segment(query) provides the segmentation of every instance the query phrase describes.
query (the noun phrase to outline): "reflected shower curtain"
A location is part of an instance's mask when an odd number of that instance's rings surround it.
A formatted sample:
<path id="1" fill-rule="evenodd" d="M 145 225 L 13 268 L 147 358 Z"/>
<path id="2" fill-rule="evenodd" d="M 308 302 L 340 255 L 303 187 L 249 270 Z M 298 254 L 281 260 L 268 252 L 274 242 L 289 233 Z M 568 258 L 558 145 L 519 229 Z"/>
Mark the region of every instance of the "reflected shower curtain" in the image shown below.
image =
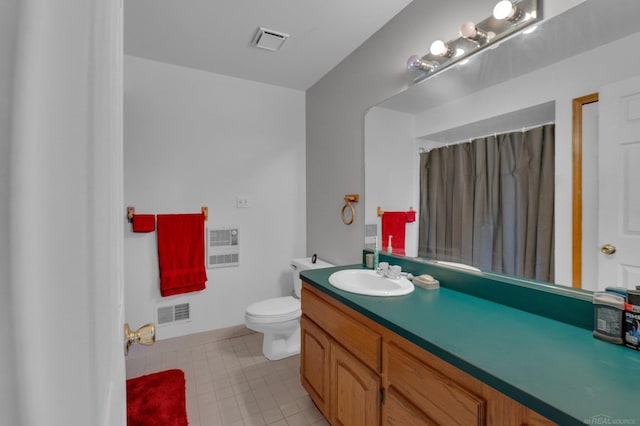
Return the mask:
<path id="1" fill-rule="evenodd" d="M 549 124 L 523 132 L 516 132 L 475 139 L 470 142 L 434 149 L 420 155 L 420 181 L 419 256 L 473 265 L 481 269 L 550 282 L 554 279 L 554 124 Z"/>

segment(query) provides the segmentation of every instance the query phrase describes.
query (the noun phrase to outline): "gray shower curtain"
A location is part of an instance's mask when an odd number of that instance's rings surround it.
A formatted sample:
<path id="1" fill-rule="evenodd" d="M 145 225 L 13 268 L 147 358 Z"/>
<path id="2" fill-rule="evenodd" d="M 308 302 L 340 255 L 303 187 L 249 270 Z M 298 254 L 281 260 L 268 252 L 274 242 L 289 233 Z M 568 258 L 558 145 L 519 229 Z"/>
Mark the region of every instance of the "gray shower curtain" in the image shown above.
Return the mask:
<path id="1" fill-rule="evenodd" d="M 419 256 L 435 259 L 469 264 L 482 269 L 550 282 L 554 279 L 554 124 L 549 124 L 523 132 L 516 132 L 475 139 L 470 142 L 434 149 L 420 155 L 420 181 Z"/>

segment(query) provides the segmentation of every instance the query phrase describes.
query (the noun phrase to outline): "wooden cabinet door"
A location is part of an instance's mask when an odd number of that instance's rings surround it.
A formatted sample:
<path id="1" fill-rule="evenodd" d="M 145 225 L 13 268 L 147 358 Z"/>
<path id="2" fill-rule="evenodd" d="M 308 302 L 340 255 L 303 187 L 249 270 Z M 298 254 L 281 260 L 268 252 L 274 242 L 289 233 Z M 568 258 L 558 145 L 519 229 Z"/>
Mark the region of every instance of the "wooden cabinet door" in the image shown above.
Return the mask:
<path id="1" fill-rule="evenodd" d="M 385 401 L 383 405 L 382 418 L 382 425 L 385 426 L 437 426 L 439 425 L 402 396 L 392 387 L 386 389 Z"/>
<path id="2" fill-rule="evenodd" d="M 329 419 L 329 406 L 330 402 L 329 395 L 330 389 L 329 385 L 330 359 L 330 339 L 324 331 L 303 315 L 301 319 L 301 344 L 300 373 L 302 385 L 305 388 L 316 405 L 325 417 Z"/>
<path id="3" fill-rule="evenodd" d="M 335 425 L 356 426 L 374 426 L 380 424 L 380 377 L 340 346 L 334 343 L 331 347 L 331 393 L 332 397 L 331 424 Z"/>
<path id="4" fill-rule="evenodd" d="M 387 380 L 387 388 L 395 388 L 398 394 L 402 396 L 414 406 L 420 408 L 427 418 L 441 425 L 482 426 L 486 425 L 486 402 L 482 396 L 474 394 L 463 387 L 453 378 L 442 374 L 431 366 L 394 344 L 389 344 L 385 346 L 384 362 Z"/>

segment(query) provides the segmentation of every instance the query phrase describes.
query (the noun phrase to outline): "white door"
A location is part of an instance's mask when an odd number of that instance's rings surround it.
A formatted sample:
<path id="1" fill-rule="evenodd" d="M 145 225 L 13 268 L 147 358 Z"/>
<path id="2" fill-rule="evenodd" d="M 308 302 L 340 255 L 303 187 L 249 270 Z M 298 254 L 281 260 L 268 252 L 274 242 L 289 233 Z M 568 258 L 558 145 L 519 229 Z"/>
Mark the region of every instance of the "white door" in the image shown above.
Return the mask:
<path id="1" fill-rule="evenodd" d="M 599 103 L 600 108 L 599 137 L 599 246 L 592 248 L 599 251 L 599 289 L 608 286 L 624 286 L 631 289 L 640 284 L 640 75 L 630 79 L 607 85 L 600 90 Z"/>
<path id="2" fill-rule="evenodd" d="M 7 344 L 15 354 L 14 376 L 17 421 L 4 422 L 0 412 L 0 424 L 47 425 L 86 425 L 113 426 L 126 424 L 125 370 L 123 348 L 123 234 L 124 218 L 122 189 L 122 8 L 119 0 L 71 0 L 60 2 L 41 0 L 20 0 L 12 110 L 10 214 L 10 291 L 12 299 L 11 323 L 14 341 Z"/>
<path id="3" fill-rule="evenodd" d="M 92 104 L 92 112 L 89 118 L 92 131 L 89 142 L 93 156 L 89 160 L 92 182 L 88 223 L 92 224 L 90 243 L 93 265 L 88 279 L 93 298 L 89 304 L 95 324 L 94 329 L 96 336 L 92 341 L 95 354 L 95 400 L 97 404 L 94 424 L 102 426 L 118 426 L 126 424 L 126 378 L 124 352 L 124 234 L 125 212 L 123 198 L 123 6 L 122 0 L 92 0 L 93 24 L 90 28 L 93 42 L 89 66 L 93 82 L 90 97 Z"/>

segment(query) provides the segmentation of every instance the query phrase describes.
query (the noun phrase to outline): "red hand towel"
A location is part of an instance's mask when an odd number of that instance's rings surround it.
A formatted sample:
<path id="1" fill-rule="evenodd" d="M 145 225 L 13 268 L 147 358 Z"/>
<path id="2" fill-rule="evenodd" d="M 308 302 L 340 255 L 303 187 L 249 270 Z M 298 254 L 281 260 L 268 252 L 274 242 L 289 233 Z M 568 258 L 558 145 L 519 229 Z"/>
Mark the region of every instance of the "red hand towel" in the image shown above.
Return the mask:
<path id="1" fill-rule="evenodd" d="M 184 293 L 204 290 L 207 277 L 204 262 L 204 214 L 170 214 L 170 215 L 157 215 L 157 227 L 158 249 L 160 276 L 160 290 L 163 297 Z"/>
<path id="2" fill-rule="evenodd" d="M 383 252 L 387 251 L 388 240 L 390 234 L 392 237 L 392 254 L 405 255 L 405 225 L 407 221 L 407 217 L 406 212 L 384 212 L 382 216 L 382 238 Z"/>
<path id="3" fill-rule="evenodd" d="M 135 214 L 132 219 L 132 228 L 133 232 L 151 232 L 155 230 L 155 215 L 149 214 Z"/>

